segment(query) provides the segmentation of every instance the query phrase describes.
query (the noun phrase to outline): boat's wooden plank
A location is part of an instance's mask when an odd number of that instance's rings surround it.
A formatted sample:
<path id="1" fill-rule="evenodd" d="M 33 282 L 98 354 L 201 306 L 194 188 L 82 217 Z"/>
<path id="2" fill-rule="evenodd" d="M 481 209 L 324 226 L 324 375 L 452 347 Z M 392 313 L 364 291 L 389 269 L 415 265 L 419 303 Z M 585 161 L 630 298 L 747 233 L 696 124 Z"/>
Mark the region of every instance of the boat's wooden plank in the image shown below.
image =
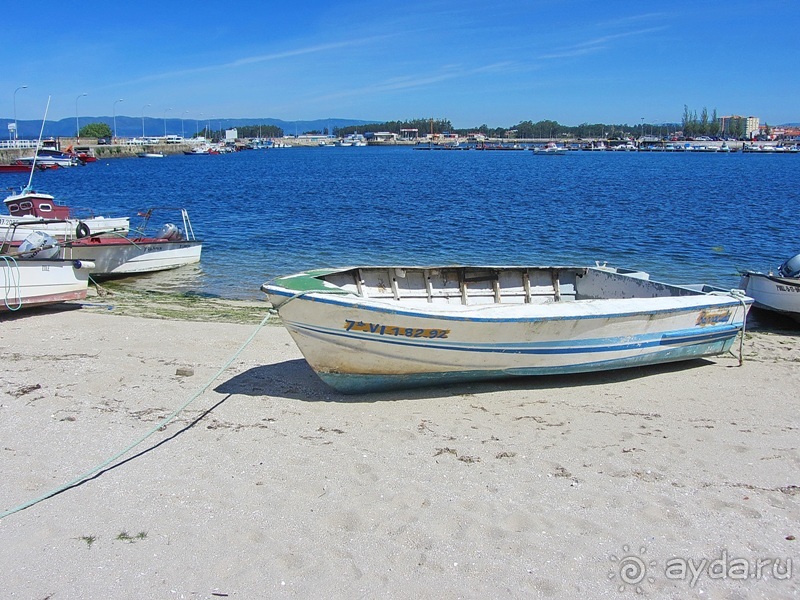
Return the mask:
<path id="1" fill-rule="evenodd" d="M 552 282 L 554 295 L 554 300 L 558 302 L 561 300 L 560 283 L 559 275 L 559 271 L 553 270 L 551 273 Z"/>
<path id="2" fill-rule="evenodd" d="M 525 292 L 525 303 L 531 303 L 531 298 L 530 277 L 529 270 L 526 269 L 523 275 L 523 285 Z"/>
<path id="3" fill-rule="evenodd" d="M 358 295 L 362 297 L 368 297 L 366 293 L 361 269 L 357 269 L 354 273 L 354 278 L 357 289 Z"/>
<path id="4" fill-rule="evenodd" d="M 427 296 L 428 303 L 433 303 L 433 294 L 431 278 L 431 272 L 426 268 L 423 272 L 423 274 Z"/>

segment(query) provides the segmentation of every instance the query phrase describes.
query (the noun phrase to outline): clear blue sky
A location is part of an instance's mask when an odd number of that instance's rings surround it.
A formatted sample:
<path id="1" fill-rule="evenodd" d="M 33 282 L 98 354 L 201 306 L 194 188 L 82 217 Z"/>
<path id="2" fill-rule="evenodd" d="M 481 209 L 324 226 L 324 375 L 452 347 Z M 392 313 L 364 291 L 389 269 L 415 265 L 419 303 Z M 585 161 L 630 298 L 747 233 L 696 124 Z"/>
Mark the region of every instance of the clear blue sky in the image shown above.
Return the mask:
<path id="1" fill-rule="evenodd" d="M 30 5 L 16 0 L 4 3 L 0 80 L 0 116 L 12 118 L 15 98 L 17 119 L 42 119 L 48 95 L 52 97 L 48 119 L 62 119 L 79 115 L 187 118 L 277 118 L 287 120 L 346 118 L 384 121 L 418 118 L 447 118 L 456 128 L 512 126 L 523 120 L 553 119 L 569 126 L 587 122 L 627 123 L 680 121 L 685 104 L 692 110 L 756 116 L 772 125 L 800 121 L 800 53 L 797 48 L 800 17 L 799 0 L 527 0 L 314 0 L 287 2 L 244 0 L 183 2 L 143 0 L 132 2 L 84 0 Z"/>

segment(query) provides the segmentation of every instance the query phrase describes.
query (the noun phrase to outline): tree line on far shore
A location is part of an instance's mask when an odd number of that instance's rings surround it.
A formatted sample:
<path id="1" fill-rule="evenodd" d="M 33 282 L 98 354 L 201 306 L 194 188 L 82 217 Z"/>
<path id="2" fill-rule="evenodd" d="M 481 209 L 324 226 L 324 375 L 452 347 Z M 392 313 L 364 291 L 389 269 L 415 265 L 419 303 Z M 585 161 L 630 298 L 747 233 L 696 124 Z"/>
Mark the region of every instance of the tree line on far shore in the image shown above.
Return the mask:
<path id="1" fill-rule="evenodd" d="M 414 129 L 420 138 L 428 134 L 452 133 L 464 137 L 473 134 L 481 134 L 488 138 L 549 139 L 560 138 L 603 138 L 607 139 L 650 136 L 661 138 L 679 133 L 685 137 L 709 136 L 717 137 L 723 134 L 739 139 L 746 134 L 746 118 L 731 118 L 728 123 L 728 130 L 724 132 L 715 107 L 710 114 L 704 106 L 699 115 L 685 104 L 681 123 L 650 123 L 630 124 L 585 123 L 575 126 L 564 125 L 553 120 L 523 121 L 511 127 L 491 128 L 484 124 L 479 126 L 465 129 L 454 128 L 448 119 L 419 118 L 401 121 L 392 121 L 303 132 L 305 134 L 342 136 L 372 132 L 388 132 L 412 138 Z M 263 125 L 237 126 L 238 138 L 275 138 L 284 136 L 284 130 L 276 125 Z M 80 130 L 80 137 L 111 137 L 111 131 L 106 123 L 90 123 Z M 223 138 L 223 132 L 204 129 L 196 134 L 209 139 Z"/>
<path id="2" fill-rule="evenodd" d="M 455 128 L 448 119 L 429 119 L 419 118 L 405 121 L 393 121 L 354 127 L 345 127 L 336 129 L 331 133 L 342 136 L 353 133 L 386 132 L 401 134 L 401 130 L 417 130 L 420 137 L 430 134 L 454 133 L 464 137 L 470 134 L 481 134 L 488 138 L 517 138 L 521 139 L 548 138 L 608 138 L 651 135 L 664 135 L 677 129 L 677 124 L 669 123 L 651 124 L 643 123 L 633 126 L 626 124 L 585 123 L 575 126 L 564 125 L 555 120 L 542 120 L 535 122 L 527 120 L 507 128 L 503 127 L 491 128 L 485 124 L 465 129 Z"/>

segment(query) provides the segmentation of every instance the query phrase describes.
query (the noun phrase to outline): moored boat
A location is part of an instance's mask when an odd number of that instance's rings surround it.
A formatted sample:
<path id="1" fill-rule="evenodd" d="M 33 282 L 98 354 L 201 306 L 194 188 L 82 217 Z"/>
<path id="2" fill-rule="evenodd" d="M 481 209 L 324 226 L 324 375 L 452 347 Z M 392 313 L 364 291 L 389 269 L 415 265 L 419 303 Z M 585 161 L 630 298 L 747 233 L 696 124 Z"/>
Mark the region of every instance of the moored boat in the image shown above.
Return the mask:
<path id="1" fill-rule="evenodd" d="M 25 164 L 30 168 L 35 164 L 38 165 L 66 167 L 82 165 L 85 164 L 75 153 L 68 153 L 46 148 L 38 148 L 33 156 L 20 157 L 14 162 Z"/>
<path id="2" fill-rule="evenodd" d="M 3 200 L 9 215 L 0 215 L 0 240 L 20 242 L 33 231 L 39 229 L 62 240 L 73 237 L 100 236 L 114 234 L 126 234 L 129 229 L 129 218 L 97 216 L 91 213 L 79 215 L 69 207 L 56 202 L 52 195 L 34 190 L 29 186 L 22 189 L 19 193 L 11 194 Z M 42 223 L 35 221 L 48 221 Z"/>
<path id="3" fill-rule="evenodd" d="M 12 163 L 0 165 L 0 173 L 7 172 L 30 172 L 32 168 L 32 165 L 21 162 L 12 162 Z M 39 170 L 47 170 L 50 168 L 58 168 L 58 165 L 48 165 L 36 164 L 35 168 Z"/>
<path id="4" fill-rule="evenodd" d="M 566 150 L 563 146 L 559 146 L 554 142 L 549 142 L 543 146 L 536 146 L 531 149 L 535 155 L 566 155 Z"/>
<path id="5" fill-rule="evenodd" d="M 199 262 L 202 249 L 202 241 L 196 239 L 186 209 L 179 209 L 182 221 L 182 228 L 172 223 L 167 223 L 156 233 L 149 235 L 145 233 L 153 213 L 165 209 L 150 209 L 142 214 L 143 222 L 131 235 L 105 236 L 104 237 L 91 235 L 66 241 L 62 244 L 63 250 L 62 257 L 75 260 L 91 260 L 94 264 L 90 271 L 91 275 L 96 278 L 107 278 L 167 270 Z"/>
<path id="6" fill-rule="evenodd" d="M 770 271 L 766 273 L 755 271 L 745 270 L 741 272 L 740 286 L 748 296 L 753 298 L 755 307 L 783 314 L 800 322 L 800 253 L 787 260 L 781 265 L 776 273 Z"/>
<path id="7" fill-rule="evenodd" d="M 316 270 L 278 278 L 262 286 L 309 364 L 324 381 L 344 394 L 505 377 L 589 372 L 685 360 L 728 352 L 741 329 L 752 301 L 737 290 L 725 291 L 703 286 L 679 286 L 650 280 L 648 273 L 597 265 L 593 267 L 519 267 L 473 266 L 397 267 L 382 266 Z"/>

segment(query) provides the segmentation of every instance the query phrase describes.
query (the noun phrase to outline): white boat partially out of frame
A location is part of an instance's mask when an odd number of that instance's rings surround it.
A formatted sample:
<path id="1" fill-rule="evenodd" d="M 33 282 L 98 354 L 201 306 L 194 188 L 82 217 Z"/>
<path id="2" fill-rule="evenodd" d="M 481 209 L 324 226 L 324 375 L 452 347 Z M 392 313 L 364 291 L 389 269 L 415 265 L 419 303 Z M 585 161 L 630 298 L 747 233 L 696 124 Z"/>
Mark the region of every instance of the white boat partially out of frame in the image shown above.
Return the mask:
<path id="1" fill-rule="evenodd" d="M 683 286 L 651 281 L 647 273 L 598 265 L 593 267 L 442 266 L 426 267 L 398 267 L 376 266 L 315 270 L 275 279 L 261 286 L 309 364 L 323 381 L 345 394 L 508 377 L 589 372 L 693 359 L 728 352 L 742 328 L 752 300 L 738 290 L 722 290 L 701 285 Z"/>
<path id="2" fill-rule="evenodd" d="M 767 273 L 746 270 L 741 272 L 740 286 L 754 301 L 754 307 L 783 314 L 800 322 L 800 253 L 784 262 L 780 267 L 777 273 L 771 271 Z"/>
<path id="3" fill-rule="evenodd" d="M 2 298 L 0 305 L 0 312 L 13 311 L 31 307 L 84 299 L 87 294 L 90 268 L 94 265 L 88 261 L 74 261 L 55 258 L 47 259 L 27 259 L 0 254 L 0 294 Z"/>

